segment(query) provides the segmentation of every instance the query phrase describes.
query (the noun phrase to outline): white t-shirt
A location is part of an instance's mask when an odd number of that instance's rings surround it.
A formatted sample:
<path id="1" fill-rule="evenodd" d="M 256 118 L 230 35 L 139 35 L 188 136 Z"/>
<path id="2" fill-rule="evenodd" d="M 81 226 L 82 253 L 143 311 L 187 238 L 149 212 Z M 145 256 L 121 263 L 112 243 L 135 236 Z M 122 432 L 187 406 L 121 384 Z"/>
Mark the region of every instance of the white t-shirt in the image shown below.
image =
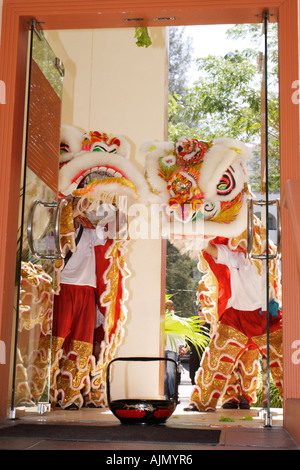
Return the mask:
<path id="1" fill-rule="evenodd" d="M 76 250 L 72 255 L 64 269 L 62 270 L 61 277 L 61 283 L 66 284 L 96 287 L 96 267 L 94 247 L 98 245 L 104 245 L 106 241 L 105 239 L 101 237 L 101 231 L 92 229 L 84 229 Z M 77 235 L 79 228 L 76 232 Z"/>
<path id="2" fill-rule="evenodd" d="M 263 294 L 263 279 L 259 274 L 254 264 L 246 257 L 244 253 L 231 251 L 226 245 L 216 245 L 218 252 L 218 258 L 214 260 L 218 263 L 226 265 L 230 269 L 231 297 L 228 301 L 227 308 L 232 307 L 238 310 L 252 311 L 261 308 L 264 303 Z"/>

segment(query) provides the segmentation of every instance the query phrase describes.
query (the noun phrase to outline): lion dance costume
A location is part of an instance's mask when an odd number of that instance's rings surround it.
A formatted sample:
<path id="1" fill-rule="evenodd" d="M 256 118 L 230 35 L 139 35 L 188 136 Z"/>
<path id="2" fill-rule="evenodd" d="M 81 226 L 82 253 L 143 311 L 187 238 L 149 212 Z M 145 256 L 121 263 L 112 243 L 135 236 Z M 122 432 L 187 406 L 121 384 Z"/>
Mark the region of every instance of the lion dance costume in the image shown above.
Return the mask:
<path id="1" fill-rule="evenodd" d="M 106 366 L 114 358 L 123 336 L 123 329 L 126 319 L 125 303 L 127 296 L 125 281 L 129 274 L 124 259 L 124 253 L 128 242 L 126 210 L 136 201 L 142 202 L 147 193 L 144 178 L 129 160 L 130 144 L 121 136 L 111 136 L 95 131 L 84 135 L 76 129 L 64 125 L 61 135 L 61 168 L 59 174 L 59 182 L 60 196 L 69 200 L 62 214 L 61 225 L 61 241 L 63 252 L 76 250 L 75 234 L 72 210 L 73 198 L 79 199 L 79 207 L 83 207 L 85 201 L 89 201 L 87 207 L 79 219 L 85 231 L 97 233 L 100 237 L 94 246 L 95 268 L 95 283 L 90 290 L 89 297 L 91 313 L 88 321 L 86 316 L 80 317 L 70 310 L 74 309 L 74 303 L 68 311 L 63 298 L 57 315 L 54 306 L 54 326 L 52 342 L 51 393 L 52 405 L 58 402 L 63 409 L 75 405 L 79 408 L 83 405 L 99 407 L 106 406 Z M 60 282 L 64 272 L 64 259 L 58 261 L 56 267 L 57 275 L 56 295 L 70 287 Z M 93 341 L 101 345 L 97 354 L 93 354 Z M 84 273 L 85 267 L 82 262 L 82 268 L 78 270 L 78 278 Z M 74 316 L 73 320 L 68 320 L 64 309 Z M 84 303 L 87 309 L 87 301 L 84 297 Z M 100 241 L 105 233 L 105 240 Z M 77 308 L 80 302 L 75 302 Z M 61 316 L 61 321 L 56 320 Z"/>
<path id="2" fill-rule="evenodd" d="M 219 247 L 228 258 L 239 257 L 249 276 L 249 281 L 254 278 L 257 286 L 262 278 L 262 263 L 258 260 L 248 260 L 245 254 L 247 247 L 247 200 L 253 196 L 248 187 L 246 163 L 251 154 L 250 149 L 242 143 L 231 139 L 218 139 L 212 143 L 203 142 L 196 139 L 182 138 L 175 142 L 148 142 L 143 145 L 146 155 L 146 176 L 152 196 L 152 200 L 161 203 L 165 209 L 164 230 L 170 237 L 170 241 L 183 253 L 187 253 L 191 256 L 200 255 L 199 268 L 205 274 L 200 282 L 198 299 L 202 305 L 202 311 L 211 326 L 211 339 L 209 347 L 205 350 L 195 379 L 196 383 L 191 396 L 191 405 L 199 411 L 214 410 L 219 399 L 223 399 L 223 403 L 244 398 L 250 403 L 255 400 L 259 368 L 259 353 L 265 356 L 267 348 L 267 336 L 266 331 L 267 319 L 266 307 L 258 291 L 243 308 L 243 303 L 232 305 L 233 284 L 232 273 L 225 256 L 222 262 L 218 262 L 205 252 L 208 241 Z M 278 266 L 278 259 L 270 261 L 270 299 L 272 308 L 268 310 L 270 330 L 270 367 L 273 378 L 282 396 L 282 345 L 280 276 Z M 259 219 L 255 218 L 254 227 L 254 253 L 263 253 L 265 249 L 265 236 L 263 226 Z M 269 249 L 272 253 L 275 248 L 270 241 Z"/>
<path id="3" fill-rule="evenodd" d="M 32 346 L 32 352 L 27 364 L 27 352 L 18 350 L 17 373 L 17 403 L 38 403 L 46 385 L 50 364 L 50 398 L 53 407 L 58 404 L 63 408 L 90 406 L 101 407 L 106 406 L 106 367 L 115 356 L 122 341 L 127 314 L 126 304 L 127 296 L 125 282 L 130 273 L 123 258 L 129 241 L 127 234 L 127 211 L 134 202 L 147 202 L 148 188 L 143 175 L 130 161 L 130 146 L 124 137 L 94 131 L 84 134 L 72 126 L 62 126 L 61 133 L 59 182 L 59 199 L 65 204 L 61 212 L 60 235 L 61 246 L 64 257 L 56 261 L 56 272 L 54 289 L 52 280 L 40 266 L 22 262 L 19 331 L 24 332 L 39 328 L 38 344 Z M 73 210 L 75 200 L 79 211 L 77 219 L 84 228 L 80 241 L 76 240 L 76 234 Z M 84 246 L 86 250 L 75 270 L 70 269 L 78 256 Z M 66 272 L 69 280 L 73 275 L 75 287 L 66 283 Z M 87 270 L 86 255 L 88 251 L 91 271 Z M 67 265 L 65 256 L 69 252 L 73 253 Z M 69 291 L 76 292 L 76 298 L 71 301 Z M 96 354 L 92 345 L 96 342 L 100 347 Z"/>

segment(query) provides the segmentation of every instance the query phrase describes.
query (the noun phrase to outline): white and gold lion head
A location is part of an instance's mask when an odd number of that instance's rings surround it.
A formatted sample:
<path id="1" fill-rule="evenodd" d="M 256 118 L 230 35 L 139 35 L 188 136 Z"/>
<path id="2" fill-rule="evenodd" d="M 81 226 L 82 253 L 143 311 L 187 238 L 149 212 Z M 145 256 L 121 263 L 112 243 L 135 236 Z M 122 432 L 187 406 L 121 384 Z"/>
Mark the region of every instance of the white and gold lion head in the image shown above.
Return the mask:
<path id="1" fill-rule="evenodd" d="M 205 240 L 220 236 L 229 238 L 238 236 L 245 230 L 247 222 L 247 200 L 251 195 L 247 183 L 247 161 L 251 154 L 250 148 L 241 142 L 228 138 L 220 138 L 212 143 L 184 137 L 175 142 L 146 142 L 142 148 L 146 153 L 145 175 L 152 197 L 152 202 L 157 202 L 165 206 L 165 214 L 168 224 L 173 222 L 171 238 L 176 239 L 176 244 L 197 250 L 201 249 L 201 243 Z"/>
<path id="2" fill-rule="evenodd" d="M 60 197 L 76 197 L 89 200 L 90 204 L 88 212 L 95 215 L 101 203 L 106 202 L 118 206 L 120 196 L 126 197 L 126 202 L 129 206 L 138 200 L 141 203 L 147 201 L 148 189 L 143 176 L 136 166 L 130 160 L 130 146 L 128 142 L 123 136 L 109 135 L 104 132 L 93 131 L 83 133 L 75 127 L 64 125 L 61 130 L 60 157 L 59 184 Z"/>

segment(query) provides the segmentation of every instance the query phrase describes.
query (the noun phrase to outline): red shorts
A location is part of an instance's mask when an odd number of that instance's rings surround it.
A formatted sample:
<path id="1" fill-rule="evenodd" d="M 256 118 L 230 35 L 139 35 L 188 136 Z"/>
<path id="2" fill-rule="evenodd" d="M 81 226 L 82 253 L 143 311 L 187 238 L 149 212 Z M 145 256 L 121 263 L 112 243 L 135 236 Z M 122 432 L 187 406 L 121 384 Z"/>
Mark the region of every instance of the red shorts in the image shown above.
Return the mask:
<path id="1" fill-rule="evenodd" d="M 252 311 L 245 311 L 237 310 L 231 307 L 224 312 L 220 319 L 220 323 L 230 326 L 236 329 L 241 332 L 249 338 L 262 335 L 267 333 L 267 316 L 266 312 L 261 312 L 260 309 Z M 273 316 L 269 314 L 269 331 L 272 332 L 282 327 L 282 317 L 280 312 L 277 317 L 273 317 Z"/>
<path id="2" fill-rule="evenodd" d="M 95 322 L 95 288 L 88 286 L 80 286 L 64 284 L 61 284 L 60 289 L 60 294 L 54 296 L 53 323 L 53 335 L 58 337 L 65 338 L 64 348 L 67 353 L 71 339 L 90 343 L 93 343 L 93 338 Z"/>

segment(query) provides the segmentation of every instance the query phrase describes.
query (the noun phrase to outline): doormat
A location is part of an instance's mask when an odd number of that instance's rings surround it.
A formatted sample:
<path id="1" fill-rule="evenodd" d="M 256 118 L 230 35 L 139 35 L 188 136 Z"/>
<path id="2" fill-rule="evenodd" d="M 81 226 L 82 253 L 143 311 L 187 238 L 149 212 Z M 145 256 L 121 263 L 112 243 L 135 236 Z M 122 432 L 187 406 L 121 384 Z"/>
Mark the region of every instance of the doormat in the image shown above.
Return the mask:
<path id="1" fill-rule="evenodd" d="M 196 429 L 159 425 L 127 424 L 108 425 L 87 425 L 33 424 L 21 423 L 19 424 L 0 429 L 0 438 L 37 438 L 41 440 L 75 441 L 114 442 L 147 442 L 197 444 L 217 445 L 219 442 L 221 430 L 209 429 Z"/>

